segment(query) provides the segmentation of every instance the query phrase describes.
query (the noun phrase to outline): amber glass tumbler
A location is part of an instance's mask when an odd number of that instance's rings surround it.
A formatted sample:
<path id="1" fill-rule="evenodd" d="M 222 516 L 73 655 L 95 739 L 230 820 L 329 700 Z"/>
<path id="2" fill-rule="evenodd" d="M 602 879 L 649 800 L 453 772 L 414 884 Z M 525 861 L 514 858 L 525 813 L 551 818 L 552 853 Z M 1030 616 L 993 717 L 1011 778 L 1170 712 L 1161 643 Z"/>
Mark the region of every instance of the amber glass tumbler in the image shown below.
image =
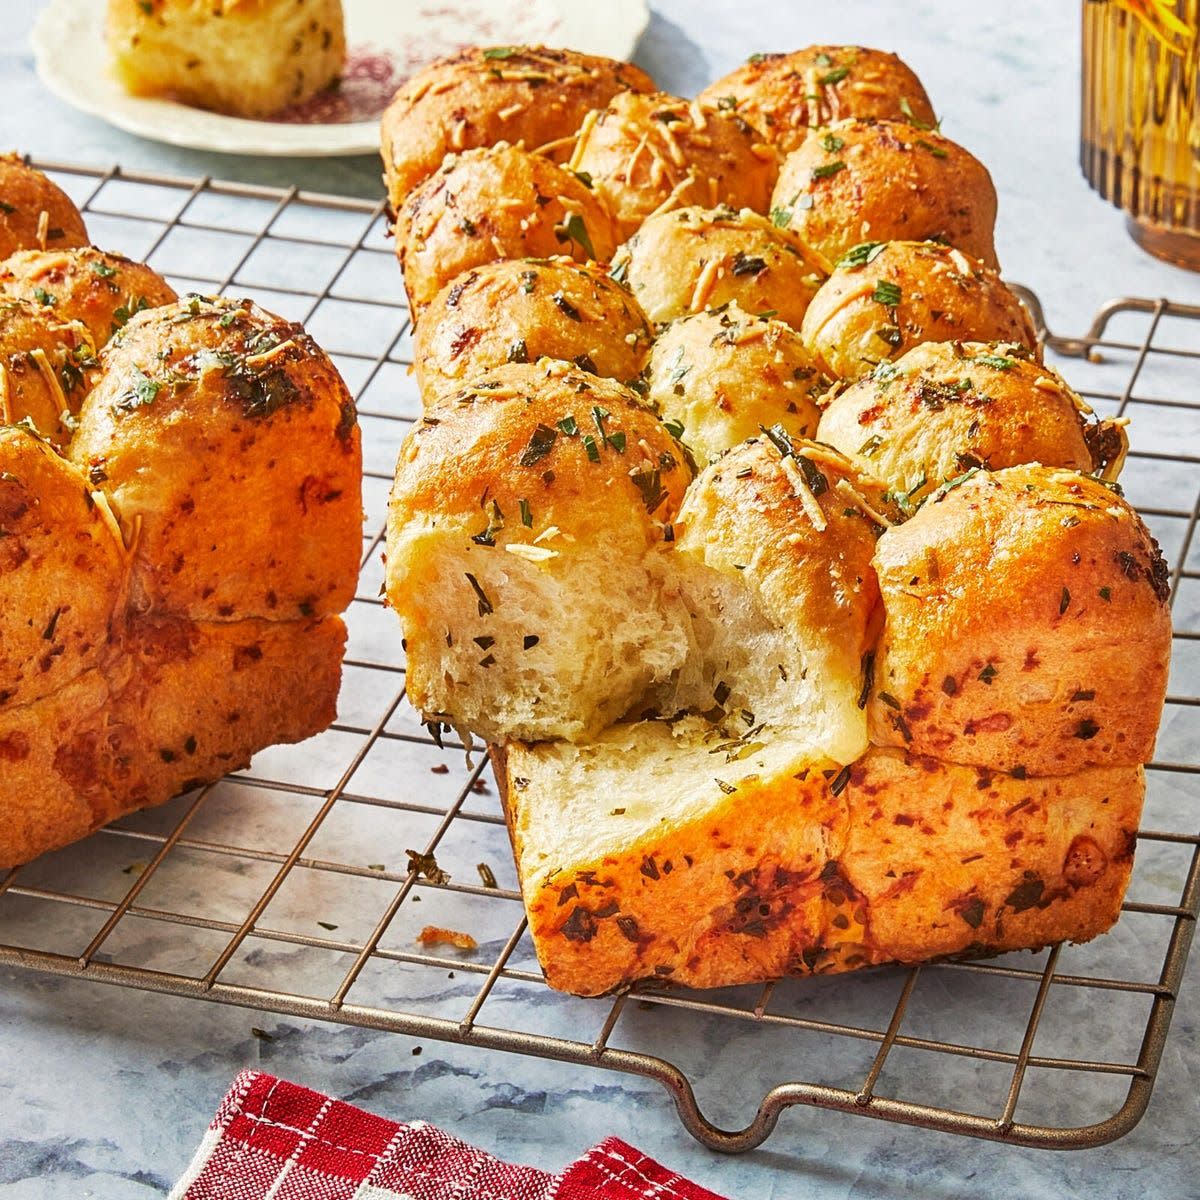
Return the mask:
<path id="1" fill-rule="evenodd" d="M 1083 0 L 1081 166 L 1090 186 L 1126 213 L 1129 232 L 1147 252 L 1194 270 L 1200 270 L 1200 111 L 1197 107 L 1197 38 L 1193 33 L 1200 18 L 1200 0 L 1179 0 L 1165 7 L 1177 20 L 1172 30 L 1156 32 L 1138 10 L 1154 7 L 1148 2 L 1123 4 L 1112 0 Z"/>

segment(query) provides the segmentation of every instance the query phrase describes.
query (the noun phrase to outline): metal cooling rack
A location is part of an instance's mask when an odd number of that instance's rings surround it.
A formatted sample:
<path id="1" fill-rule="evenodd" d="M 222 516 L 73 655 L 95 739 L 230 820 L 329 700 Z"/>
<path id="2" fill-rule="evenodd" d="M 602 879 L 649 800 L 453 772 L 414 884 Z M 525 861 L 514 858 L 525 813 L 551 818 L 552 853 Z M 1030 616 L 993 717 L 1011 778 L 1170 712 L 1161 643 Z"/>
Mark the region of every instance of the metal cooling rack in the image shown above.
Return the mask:
<path id="1" fill-rule="evenodd" d="M 359 399 L 367 463 L 362 588 L 349 613 L 350 641 L 338 723 L 303 746 L 268 749 L 246 771 L 115 825 L 0 878 L 0 964 L 618 1071 L 657 1080 L 670 1092 L 686 1130 L 712 1149 L 742 1152 L 764 1141 L 786 1107 L 804 1104 L 1031 1146 L 1078 1149 L 1117 1138 L 1138 1123 L 1151 1095 L 1200 903 L 1200 538 L 1200 401 L 1189 378 L 1200 358 L 1200 308 L 1124 299 L 1105 306 L 1085 338 L 1047 338 L 1050 348 L 1080 356 L 1069 374 L 1100 412 L 1134 417 L 1127 486 L 1173 562 L 1174 669 L 1129 897 L 1116 930 L 1086 946 L 708 992 L 640 992 L 590 1002 L 549 992 L 532 953 L 499 804 L 479 762 L 466 765 L 459 745 L 435 746 L 405 703 L 399 632 L 377 598 L 386 496 L 398 445 L 420 405 L 408 373 L 407 314 L 379 203 L 201 180 L 39 162 L 82 204 L 95 243 L 150 261 L 182 290 L 237 292 L 302 322 L 330 350 Z M 471 933 L 479 944 L 473 952 L 422 946 L 417 935 L 428 924 Z M 410 871 L 405 850 L 434 855 L 451 880 L 436 885 Z"/>

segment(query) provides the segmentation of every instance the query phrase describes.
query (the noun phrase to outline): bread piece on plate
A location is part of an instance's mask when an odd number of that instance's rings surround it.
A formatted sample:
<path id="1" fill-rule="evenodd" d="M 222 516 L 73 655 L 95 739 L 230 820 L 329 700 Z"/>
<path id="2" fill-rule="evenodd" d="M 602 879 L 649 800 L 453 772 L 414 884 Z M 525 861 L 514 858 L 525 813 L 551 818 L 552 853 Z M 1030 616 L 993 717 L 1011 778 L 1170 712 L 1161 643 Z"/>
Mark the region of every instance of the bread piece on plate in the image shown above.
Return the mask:
<path id="1" fill-rule="evenodd" d="M 647 397 L 665 420 L 683 428 L 679 436 L 700 463 L 705 463 L 760 431 L 760 427 L 779 425 L 792 437 L 814 437 L 820 413 L 816 400 L 827 390 L 830 382 L 815 366 L 798 333 L 784 322 L 747 313 L 735 302 L 671 322 L 654 344 L 646 374 Z"/>
<path id="2" fill-rule="evenodd" d="M 100 347 L 137 312 L 177 300 L 175 290 L 150 267 L 116 254 L 85 247 L 43 251 L 34 250 L 17 252 L 0 263 L 0 292 L 46 309 L 59 321 L 76 321 L 87 327 L 95 347 Z"/>
<path id="3" fill-rule="evenodd" d="M 86 327 L 76 321 L 61 321 L 45 308 L 20 299 L 0 299 L 0 424 L 30 423 L 41 435 L 60 448 L 70 439 L 84 396 L 95 377 L 96 348 Z"/>
<path id="4" fill-rule="evenodd" d="M 480 372 L 511 362 L 534 362 L 543 357 L 575 362 L 581 369 L 629 384 L 637 380 L 644 367 L 654 331 L 631 293 L 594 264 L 583 264 L 561 256 L 550 259 L 504 260 L 474 268 L 440 290 L 413 334 L 414 371 L 426 405 Z"/>
<path id="5" fill-rule="evenodd" d="M 0 258 L 22 249 L 57 249 L 87 245 L 89 239 L 82 215 L 69 196 L 43 173 L 28 165 L 16 154 L 0 155 Z"/>
<path id="6" fill-rule="evenodd" d="M 647 407 L 620 385 L 563 362 L 500 366 L 444 400 L 417 422 L 401 450 L 389 508 L 386 593 L 404 628 L 409 699 L 426 716 L 491 740 L 589 737 L 633 705 L 652 683 L 668 678 L 688 652 L 686 615 L 663 548 L 691 474 L 684 451 Z"/>
<path id="7" fill-rule="evenodd" d="M 345 60 L 345 34 L 341 0 L 107 0 L 107 40 L 117 81 L 133 95 L 172 97 L 186 104 L 244 118 L 262 119 L 309 98 L 337 82 Z"/>
<path id="8" fill-rule="evenodd" d="M 735 738 L 758 726 L 776 730 L 802 729 L 806 744 L 837 765 L 851 762 L 867 748 L 866 697 L 870 653 L 881 616 L 872 559 L 876 540 L 888 521 L 880 485 L 857 475 L 848 460 L 829 448 L 789 438 L 776 428 L 766 438 L 743 443 L 706 468 L 689 489 L 679 516 L 680 530 L 675 543 L 676 566 L 693 624 L 694 650 L 655 705 L 663 716 L 682 710 L 707 714 Z"/>
<path id="9" fill-rule="evenodd" d="M 919 128 L 929 128 L 937 122 L 925 89 L 916 75 L 896 54 L 857 46 L 816 45 L 788 53 L 755 53 L 743 64 L 705 88 L 697 97 L 702 103 L 737 112 L 785 154 L 798 148 L 810 126 L 823 126 L 848 117 L 908 120 Z"/>
<path id="10" fill-rule="evenodd" d="M 339 617 L 311 621 L 200 623 L 157 617 L 135 620 L 117 642 L 103 668 L 90 668 L 60 689 L 28 705 L 0 707 L 0 757 L 5 785 L 0 801 L 0 867 L 11 867 L 85 836 L 114 819 L 247 765 L 255 752 L 272 743 L 299 741 L 323 729 L 334 717 L 345 631 Z"/>
<path id="11" fill-rule="evenodd" d="M 550 986 L 583 995 L 599 995 L 642 979 L 696 987 L 725 986 L 795 975 L 826 974 L 891 962 L 912 963 L 943 955 L 981 955 L 1065 940 L 1085 941 L 1113 924 L 1127 882 L 1142 796 L 1140 767 L 1095 769 L 1058 779 L 1022 779 L 886 750 L 871 750 L 860 761 L 839 771 L 812 757 L 801 736 L 727 743 L 699 717 L 679 721 L 615 725 L 590 744 L 510 744 L 495 755 L 534 945 Z"/>
<path id="12" fill-rule="evenodd" d="M 663 93 L 622 92 L 583 122 L 569 166 L 587 176 L 615 214 L 620 240 L 628 239 L 650 215 L 687 204 L 714 207 L 722 204 L 766 212 L 779 167 L 777 151 L 765 142 L 760 133 L 735 113 Z"/>
<path id="13" fill-rule="evenodd" d="M 870 373 L 878 363 L 896 359 L 915 346 L 932 342 L 1002 342 L 1023 345 L 1035 359 L 1041 357 L 1034 326 L 1023 304 L 992 269 L 958 249 L 933 242 L 889 242 L 863 245 L 850 261 L 838 265 L 808 306 L 801 330 L 806 346 L 828 374 L 851 381 Z"/>
<path id="14" fill-rule="evenodd" d="M 609 261 L 618 242 L 611 214 L 603 201 L 575 174 L 543 157 L 506 143 L 449 156 L 438 171 L 410 193 L 397 214 L 395 225 L 396 248 L 414 320 L 440 291 L 469 270 L 498 260 L 567 255 L 579 261 Z"/>
<path id="15" fill-rule="evenodd" d="M 986 473 L 977 470 L 923 505 L 911 520 L 881 536 L 875 559 L 886 617 L 873 670 L 875 687 L 868 704 L 872 740 L 949 760 L 1035 776 L 1068 775 L 1093 766 L 1134 766 L 1150 761 L 1165 692 L 1171 644 L 1168 572 L 1157 545 L 1134 510 L 1104 483 L 1084 474 L 1033 465 Z"/>
<path id="16" fill-rule="evenodd" d="M 34 434 L 22 428 L 0 427 L 0 709 L 29 703 L 53 693 L 101 662 L 107 653 L 113 619 L 124 598 L 125 552 L 116 524 L 102 496 L 97 497 L 79 471 Z"/>
<path id="17" fill-rule="evenodd" d="M 755 314 L 768 313 L 798 329 L 822 279 L 821 269 L 797 241 L 757 212 L 723 206 L 708 208 L 693 206 L 666 211 L 652 217 L 617 251 L 612 268 L 613 276 L 629 286 L 650 319 L 658 324 L 736 301 L 745 311 Z"/>
<path id="18" fill-rule="evenodd" d="M 770 204 L 773 220 L 796 235 L 829 272 L 857 247 L 869 241 L 942 240 L 994 268 L 997 264 L 993 240 L 997 201 L 995 189 L 987 169 L 965 149 L 934 130 L 923 130 L 901 121 L 849 119 L 809 131 L 800 147 L 785 158 Z"/>
<path id="19" fill-rule="evenodd" d="M 406 80 L 383 116 L 381 131 L 385 182 L 392 207 L 398 210 L 410 191 L 439 168 L 446 154 L 503 142 L 522 143 L 531 151 L 544 147 L 558 162 L 570 157 L 574 135 L 590 110 L 602 108 L 616 93 L 626 90 L 653 92 L 656 85 L 639 67 L 600 56 L 542 46 L 470 47 L 433 63 Z"/>
<path id="20" fill-rule="evenodd" d="M 101 377 L 85 403 L 69 455 L 93 485 L 106 490 L 134 552 L 131 599 L 135 611 L 162 609 L 199 620 L 311 618 L 342 611 L 353 597 L 361 548 L 361 448 L 353 400 L 332 362 L 303 330 L 245 300 L 191 298 L 136 314 L 103 351 Z"/>
<path id="21" fill-rule="evenodd" d="M 967 471 L 979 468 L 995 469 L 1033 462 L 1084 471 L 1102 470 L 1107 477 L 1115 478 L 1125 458 L 1126 438 L 1121 422 L 1088 420 L 1092 410 L 1053 369 L 1038 362 L 1023 346 L 987 344 L 932 343 L 916 347 L 894 363 L 882 363 L 872 374 L 831 397 L 821 417 L 817 437 L 846 454 L 859 467 L 887 483 L 906 512 L 910 514 L 921 501 Z"/>

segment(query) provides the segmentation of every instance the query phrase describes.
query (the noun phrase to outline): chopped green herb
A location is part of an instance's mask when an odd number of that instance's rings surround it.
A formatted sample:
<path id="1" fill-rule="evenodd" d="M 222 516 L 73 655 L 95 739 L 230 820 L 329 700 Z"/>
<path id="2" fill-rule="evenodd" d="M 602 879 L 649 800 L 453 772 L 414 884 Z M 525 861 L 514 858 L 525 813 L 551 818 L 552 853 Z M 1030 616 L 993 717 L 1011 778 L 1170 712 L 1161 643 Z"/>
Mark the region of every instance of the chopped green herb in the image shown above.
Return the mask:
<path id="1" fill-rule="evenodd" d="M 998 370 L 1005 371 L 1012 369 L 1016 364 L 1016 360 L 1010 357 L 988 353 L 982 353 L 973 356 L 973 360 Z"/>
<path id="2" fill-rule="evenodd" d="M 793 213 L 791 209 L 779 207 L 773 207 L 770 212 L 770 217 L 774 225 L 779 228 L 787 228 L 790 224 Z"/>
<path id="3" fill-rule="evenodd" d="M 1064 586 L 1061 593 L 1059 608 L 1060 615 L 1065 614 L 1069 607 L 1071 598 L 1069 590 Z"/>
<path id="4" fill-rule="evenodd" d="M 407 848 L 405 852 L 408 858 L 408 870 L 418 878 L 423 877 L 430 882 L 439 885 L 449 882 L 451 876 L 439 867 L 434 854 L 418 852 Z"/>
<path id="5" fill-rule="evenodd" d="M 48 307 L 56 306 L 57 300 L 56 296 L 39 287 L 34 289 L 34 296 L 38 304 Z"/>
<path id="6" fill-rule="evenodd" d="M 522 525 L 528 528 L 532 528 L 533 524 L 533 518 L 528 499 L 522 498 L 518 501 Z"/>
<path id="7" fill-rule="evenodd" d="M 943 148 L 935 145 L 923 139 L 919 139 L 916 144 L 925 149 L 936 158 L 943 159 L 948 158 L 948 152 Z"/>
<path id="8" fill-rule="evenodd" d="M 810 175 L 812 181 L 818 181 L 830 178 L 846 168 L 846 164 L 841 159 L 836 161 L 819 166 L 812 169 Z"/>
<path id="9" fill-rule="evenodd" d="M 600 462 L 600 452 L 594 436 L 590 434 L 585 434 L 582 439 L 582 443 L 584 447 L 586 455 L 591 462 L 596 463 Z"/>
<path id="10" fill-rule="evenodd" d="M 850 67 L 843 66 L 834 69 L 818 77 L 817 82 L 823 86 L 830 86 L 835 85 L 845 79 L 850 72 Z"/>
<path id="11" fill-rule="evenodd" d="M 668 433 L 677 440 L 682 439 L 685 429 L 684 424 L 680 421 L 676 419 L 664 419 L 663 424 Z"/>
<path id="12" fill-rule="evenodd" d="M 487 889 L 494 889 L 498 888 L 498 884 L 492 869 L 485 863 L 481 862 L 477 864 L 477 870 L 480 876 L 483 887 Z"/>
<path id="13" fill-rule="evenodd" d="M 325 921 L 317 921 L 318 926 L 328 931 L 333 931 L 337 929 L 339 925 Z"/>
<path id="14" fill-rule="evenodd" d="M 901 97 L 899 101 L 899 106 L 902 113 L 910 124 L 919 129 L 926 130 L 931 130 L 936 127 L 916 117 L 913 111 L 910 103 L 907 97 Z"/>
<path id="15" fill-rule="evenodd" d="M 659 468 L 642 468 L 630 473 L 630 478 L 640 493 L 648 514 L 653 514 L 668 497 L 668 493 L 662 486 Z"/>
<path id="16" fill-rule="evenodd" d="M 494 612 L 493 606 L 483 589 L 474 575 L 470 573 L 466 573 L 466 578 L 476 595 L 478 602 L 478 611 L 480 616 L 488 615 Z"/>
<path id="17" fill-rule="evenodd" d="M 551 298 L 556 307 L 571 320 L 578 322 L 582 322 L 582 317 L 578 310 L 569 302 L 560 290 L 554 293 Z"/>
<path id="18" fill-rule="evenodd" d="M 500 46 L 484 49 L 483 56 L 485 60 L 505 60 L 519 53 L 519 48 L 508 46 Z"/>
<path id="19" fill-rule="evenodd" d="M 827 152 L 833 153 L 842 149 L 845 145 L 844 140 L 835 134 L 831 132 L 825 134 L 821 140 L 822 147 Z"/>
<path id="20" fill-rule="evenodd" d="M 533 466 L 549 455 L 558 435 L 556 430 L 544 424 L 539 423 L 535 429 L 527 446 L 518 459 L 519 465 L 525 467 Z"/>
<path id="21" fill-rule="evenodd" d="M 90 265 L 92 272 L 101 278 L 111 278 L 117 274 L 117 269 L 101 260 L 93 260 Z"/>
<path id="22" fill-rule="evenodd" d="M 557 240 L 561 243 L 572 242 L 579 246 L 587 254 L 589 259 L 596 259 L 595 251 L 584 221 L 581 215 L 577 213 L 569 213 L 561 225 L 555 226 L 554 231 Z"/>
<path id="23" fill-rule="evenodd" d="M 997 676 L 998 672 L 994 664 L 988 663 L 980 672 L 978 676 L 979 680 L 990 686 L 993 679 Z"/>
<path id="24" fill-rule="evenodd" d="M 153 380 L 138 368 L 134 368 L 131 384 L 114 406 L 119 410 L 127 412 L 153 404 L 162 386 L 160 382 Z"/>
<path id="25" fill-rule="evenodd" d="M 577 436 L 579 431 L 576 420 L 573 415 L 568 415 L 556 423 L 559 430 L 565 435 L 569 437 L 573 437 Z"/>
<path id="26" fill-rule="evenodd" d="M 836 262 L 835 266 L 839 268 L 851 268 L 860 267 L 868 264 L 883 250 L 885 243 L 881 242 L 865 242 L 856 245 L 849 250 Z"/>
<path id="27" fill-rule="evenodd" d="M 875 302 L 888 307 L 895 307 L 901 302 L 902 294 L 900 286 L 890 281 L 882 280 L 876 283 L 872 296 Z"/>

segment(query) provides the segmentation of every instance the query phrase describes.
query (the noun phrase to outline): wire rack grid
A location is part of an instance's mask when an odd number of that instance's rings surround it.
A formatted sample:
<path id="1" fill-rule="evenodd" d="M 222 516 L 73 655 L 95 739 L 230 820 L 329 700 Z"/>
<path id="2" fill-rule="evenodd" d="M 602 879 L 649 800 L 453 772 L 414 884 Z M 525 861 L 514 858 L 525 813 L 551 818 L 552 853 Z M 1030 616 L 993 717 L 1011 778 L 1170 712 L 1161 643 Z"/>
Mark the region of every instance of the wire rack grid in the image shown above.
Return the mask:
<path id="1" fill-rule="evenodd" d="M 399 442 L 419 411 L 402 289 L 380 203 L 211 181 L 38 162 L 78 200 L 95 243 L 150 262 L 182 291 L 238 293 L 303 323 L 329 349 L 358 399 L 364 437 L 367 525 L 338 718 L 327 732 L 300 746 L 265 750 L 246 771 L 100 830 L 93 837 L 0 877 L 0 964 L 635 1074 L 665 1086 L 687 1131 L 711 1149 L 742 1152 L 763 1142 L 788 1106 L 809 1105 L 1030 1146 L 1077 1149 L 1115 1139 L 1135 1126 L 1148 1105 L 1200 904 L 1200 538 L 1200 404 L 1188 380 L 1200 357 L 1200 310 L 1160 301 L 1112 301 L 1082 339 L 1047 338 L 1048 348 L 1079 357 L 1068 374 L 1100 413 L 1132 416 L 1134 448 L 1123 479 L 1173 564 L 1174 649 L 1171 685 L 1128 898 L 1118 927 L 1095 942 L 974 962 L 941 963 L 706 992 L 647 990 L 588 1001 L 549 992 L 528 935 L 502 814 L 493 786 L 453 739 L 436 746 L 406 702 L 399 630 L 378 597 L 387 491 Z M 470 952 L 422 945 L 418 934 L 428 925 L 469 932 L 479 944 Z M 434 884 L 415 871 L 407 853 L 434 854 L 450 880 Z"/>

